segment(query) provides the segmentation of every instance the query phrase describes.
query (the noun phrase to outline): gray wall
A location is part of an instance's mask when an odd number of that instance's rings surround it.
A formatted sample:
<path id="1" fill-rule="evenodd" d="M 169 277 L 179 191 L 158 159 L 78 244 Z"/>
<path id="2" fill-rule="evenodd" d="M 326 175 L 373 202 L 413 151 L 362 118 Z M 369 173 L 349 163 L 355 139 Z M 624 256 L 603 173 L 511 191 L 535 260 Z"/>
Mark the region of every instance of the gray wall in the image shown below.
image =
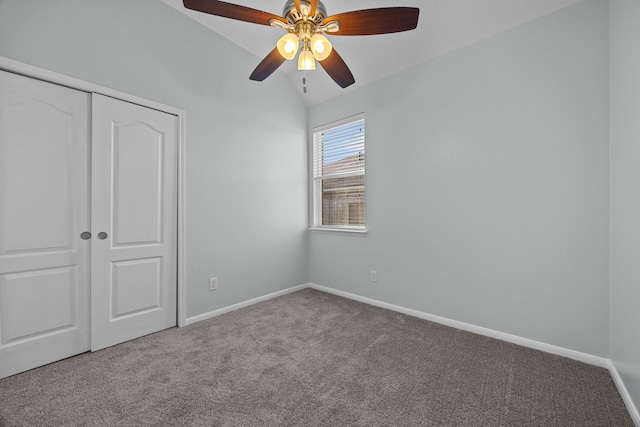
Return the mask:
<path id="1" fill-rule="evenodd" d="M 610 158 L 610 218 L 610 301 L 610 356 L 637 408 L 640 408 L 640 311 L 637 306 L 640 299 L 640 109 L 640 51 L 639 47 L 640 33 L 640 2 L 636 0 L 616 0 L 610 2 L 611 44 L 610 58 L 611 62 Z"/>
<path id="2" fill-rule="evenodd" d="M 608 354 L 608 3 L 597 0 L 586 1 L 410 69 L 309 109 L 310 128 L 361 112 L 366 112 L 367 164 L 367 238 L 314 233 L 310 235 L 310 281 L 355 294 L 607 358 Z M 379 271 L 379 283 L 369 282 L 369 270 Z"/>
<path id="3" fill-rule="evenodd" d="M 0 0 L 0 55 L 183 109 L 187 112 L 187 174 L 186 178 L 187 232 L 187 315 L 192 316 L 307 282 L 307 184 L 306 109 L 286 77 L 277 73 L 264 83 L 251 82 L 247 77 L 260 60 L 158 0 Z M 220 280 L 218 291 L 208 292 L 208 278 L 216 275 Z"/>

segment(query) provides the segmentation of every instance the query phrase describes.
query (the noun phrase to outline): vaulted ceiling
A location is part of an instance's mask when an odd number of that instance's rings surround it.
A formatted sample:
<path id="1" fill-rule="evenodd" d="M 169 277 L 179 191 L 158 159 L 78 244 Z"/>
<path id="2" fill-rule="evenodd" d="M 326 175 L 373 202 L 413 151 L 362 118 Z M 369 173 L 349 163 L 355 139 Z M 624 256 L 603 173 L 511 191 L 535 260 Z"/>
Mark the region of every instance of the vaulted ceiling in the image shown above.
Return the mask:
<path id="1" fill-rule="evenodd" d="M 302 77 L 304 72 L 296 70 L 295 61 L 286 61 L 277 72 L 286 72 L 307 105 L 314 105 L 402 70 L 457 49 L 573 4 L 582 0 L 351 0 L 347 1 L 323 0 L 329 15 L 353 10 L 397 6 L 408 6 L 421 8 L 418 29 L 409 32 L 374 36 L 330 36 L 331 42 L 350 68 L 356 80 L 355 84 L 346 89 L 341 89 L 320 67 L 315 71 L 306 72 L 308 93 L 303 93 Z M 283 30 L 209 15 L 185 9 L 181 0 L 161 0 L 196 20 L 255 55 L 257 65 L 274 47 Z M 285 4 L 284 0 L 227 0 L 230 2 L 280 15 Z M 254 69 L 247 69 L 247 79 Z M 258 84 L 270 84 L 268 80 Z"/>

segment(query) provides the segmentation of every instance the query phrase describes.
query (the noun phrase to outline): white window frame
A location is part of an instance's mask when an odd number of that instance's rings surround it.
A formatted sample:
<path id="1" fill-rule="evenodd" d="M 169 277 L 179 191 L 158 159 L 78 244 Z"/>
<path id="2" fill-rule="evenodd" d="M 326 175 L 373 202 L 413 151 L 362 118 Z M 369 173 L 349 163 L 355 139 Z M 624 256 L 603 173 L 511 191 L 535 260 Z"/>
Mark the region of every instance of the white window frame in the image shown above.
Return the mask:
<path id="1" fill-rule="evenodd" d="M 366 182 L 365 184 L 365 195 L 364 199 L 365 211 L 364 215 L 365 221 L 365 225 L 322 225 L 322 181 L 326 179 L 345 178 L 355 176 L 364 176 L 366 181 L 366 155 L 365 153 L 364 167 L 362 171 L 322 175 L 322 156 L 318 146 L 321 142 L 317 140 L 319 135 L 329 130 L 360 121 L 366 122 L 364 113 L 360 113 L 346 118 L 313 128 L 312 139 L 312 182 L 313 187 L 312 212 L 313 216 L 312 221 L 311 231 L 335 234 L 349 234 L 353 235 L 366 236 L 367 232 L 366 223 Z M 365 148 L 366 146 L 366 129 L 365 131 Z"/>

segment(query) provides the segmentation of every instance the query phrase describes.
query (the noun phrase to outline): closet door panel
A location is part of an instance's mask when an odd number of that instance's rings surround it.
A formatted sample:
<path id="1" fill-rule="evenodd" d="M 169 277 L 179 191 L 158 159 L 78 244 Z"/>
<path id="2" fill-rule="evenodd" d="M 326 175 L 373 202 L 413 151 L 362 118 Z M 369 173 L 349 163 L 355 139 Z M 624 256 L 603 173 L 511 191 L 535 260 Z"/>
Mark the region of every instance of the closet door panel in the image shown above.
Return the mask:
<path id="1" fill-rule="evenodd" d="M 75 325 L 74 295 L 77 282 L 74 267 L 59 267 L 59 268 L 4 274 L 0 294 L 3 302 L 2 309 L 3 314 L 2 333 L 4 340 L 8 343 L 15 342 L 25 337 L 31 337 L 53 332 L 72 329 Z"/>
<path id="2" fill-rule="evenodd" d="M 19 253 L 27 251 L 44 251 L 67 250 L 71 248 L 75 239 L 72 232 L 72 225 L 76 215 L 72 203 L 59 203 L 59 201 L 70 201 L 73 190 L 69 172 L 73 159 L 69 151 L 69 132 L 73 119 L 73 113 L 58 108 L 40 99 L 5 100 L 2 104 L 2 122 L 0 126 L 3 141 L 1 155 L 3 167 L 3 191 L 5 206 L 0 216 L 4 237 L 0 242 L 0 250 L 2 254 Z"/>
<path id="3" fill-rule="evenodd" d="M 89 242 L 81 239 L 79 234 L 90 229 L 88 184 L 89 170 L 89 94 L 7 72 L 0 72 L 0 378 L 89 350 Z"/>
<path id="4" fill-rule="evenodd" d="M 113 158 L 114 192 L 115 199 L 113 206 L 114 230 L 114 246 L 135 246 L 153 244 L 162 244 L 163 203 L 164 147 L 164 134 L 153 128 L 141 123 L 124 122 L 114 124 L 113 129 L 114 159 Z M 146 165 L 143 169 L 137 166 L 142 162 Z"/>

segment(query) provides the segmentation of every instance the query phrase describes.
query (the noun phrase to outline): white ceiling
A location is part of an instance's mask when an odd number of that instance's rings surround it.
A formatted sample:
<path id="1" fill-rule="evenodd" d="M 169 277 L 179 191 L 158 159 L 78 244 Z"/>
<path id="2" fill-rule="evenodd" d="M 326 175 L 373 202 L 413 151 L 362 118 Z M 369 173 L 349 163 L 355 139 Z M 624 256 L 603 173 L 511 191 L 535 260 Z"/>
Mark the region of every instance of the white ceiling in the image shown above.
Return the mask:
<path id="1" fill-rule="evenodd" d="M 307 105 L 314 105 L 412 66 L 519 25 L 580 1 L 576 0 L 352 0 L 348 1 L 322 0 L 329 15 L 354 10 L 395 6 L 410 6 L 420 8 L 420 16 L 417 29 L 409 32 L 370 36 L 329 36 L 331 42 L 350 68 L 356 80 L 355 84 L 346 89 L 341 88 L 318 66 L 316 71 L 307 72 L 307 94 L 302 92 L 302 72 L 297 70 L 293 60 L 285 62 L 277 72 L 286 72 Z M 276 41 L 284 32 L 278 29 L 214 16 L 185 9 L 181 0 L 161 0 L 210 28 L 256 56 L 256 66 L 275 46 Z M 234 3 L 280 15 L 285 4 L 285 0 L 226 0 Z M 253 70 L 249 68 L 246 72 L 247 78 Z M 270 84 L 267 79 L 259 84 Z"/>

